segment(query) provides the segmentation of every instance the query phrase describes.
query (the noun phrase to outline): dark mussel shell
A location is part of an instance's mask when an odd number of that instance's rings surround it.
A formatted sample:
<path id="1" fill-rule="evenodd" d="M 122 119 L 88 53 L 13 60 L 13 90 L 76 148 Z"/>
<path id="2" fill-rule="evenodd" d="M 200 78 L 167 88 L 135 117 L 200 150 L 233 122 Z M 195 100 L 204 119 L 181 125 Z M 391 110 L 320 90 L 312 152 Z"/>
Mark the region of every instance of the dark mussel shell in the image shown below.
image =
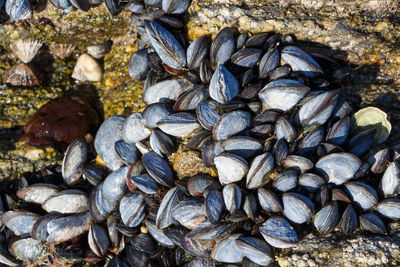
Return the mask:
<path id="1" fill-rule="evenodd" d="M 186 54 L 180 43 L 176 39 L 173 34 L 172 34 L 162 26 L 160 24 L 150 21 L 145 20 L 146 31 L 152 45 L 157 53 L 160 57 L 163 63 L 167 65 L 173 69 L 179 70 L 186 66 Z"/>

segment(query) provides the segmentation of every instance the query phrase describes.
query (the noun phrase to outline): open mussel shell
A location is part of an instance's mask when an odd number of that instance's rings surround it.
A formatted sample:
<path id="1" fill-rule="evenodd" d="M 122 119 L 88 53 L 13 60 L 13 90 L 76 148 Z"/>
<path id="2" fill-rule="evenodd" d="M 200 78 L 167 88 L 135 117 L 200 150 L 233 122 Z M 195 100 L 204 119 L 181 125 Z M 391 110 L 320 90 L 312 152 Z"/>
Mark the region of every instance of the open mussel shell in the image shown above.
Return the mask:
<path id="1" fill-rule="evenodd" d="M 313 220 L 314 225 L 318 231 L 322 234 L 326 234 L 332 232 L 338 223 L 340 218 L 339 209 L 338 205 L 336 201 L 334 201 L 321 209 L 314 217 Z"/>
<path id="2" fill-rule="evenodd" d="M 105 255 L 110 244 L 110 239 L 109 239 L 107 231 L 101 226 L 97 224 L 91 224 L 89 231 L 88 238 L 88 243 L 90 248 L 97 256 L 101 257 Z"/>
<path id="3" fill-rule="evenodd" d="M 352 116 L 351 121 L 351 128 L 353 132 L 358 133 L 364 131 L 368 129 L 375 129 L 376 131 L 374 138 L 375 145 L 384 142 L 388 137 L 391 131 L 392 126 L 391 125 L 387 118 L 387 114 L 381 110 L 375 107 L 368 107 L 358 111 Z"/>
<path id="4" fill-rule="evenodd" d="M 304 196 L 300 194 L 296 193 L 284 193 L 282 196 L 282 200 L 284 208 L 283 213 L 284 216 L 293 222 L 300 224 L 304 223 L 309 221 L 314 214 L 314 205 L 311 200 Z"/>
<path id="5" fill-rule="evenodd" d="M 72 215 L 55 219 L 51 221 L 47 225 L 47 230 L 48 234 L 47 241 L 49 243 L 61 243 L 72 239 L 88 231 L 90 227 L 92 220 L 91 216 L 90 216 L 89 212 L 84 212 L 74 215 Z M 71 227 L 72 224 L 75 227 Z"/>
<path id="6" fill-rule="evenodd" d="M 221 240 L 216 244 L 212 250 L 211 255 L 211 257 L 215 260 L 219 262 L 230 263 L 237 263 L 242 261 L 243 257 L 242 249 L 241 248 L 237 246 L 236 241 L 241 235 L 242 234 L 233 234 Z"/>
<path id="7" fill-rule="evenodd" d="M 82 176 L 83 172 L 82 168 L 87 160 L 88 149 L 86 141 L 83 137 L 79 137 L 73 141 L 68 147 L 65 153 L 62 165 L 62 174 L 65 182 L 69 185 L 75 184 L 79 181 Z"/>
<path id="8" fill-rule="evenodd" d="M 281 200 L 271 191 L 267 189 L 261 188 L 260 187 L 257 191 L 258 195 L 258 198 L 261 208 L 268 213 L 272 213 L 272 212 L 276 213 L 280 213 L 283 211 L 283 207 L 281 203 Z"/>
<path id="9" fill-rule="evenodd" d="M 230 101 L 238 95 L 239 89 L 239 84 L 234 75 L 228 71 L 228 69 L 223 65 L 219 65 L 213 75 L 210 82 L 209 89 L 209 93 L 211 98 L 221 104 L 224 104 Z"/>
<path id="10" fill-rule="evenodd" d="M 121 132 L 125 119 L 124 117 L 118 116 L 111 116 L 105 120 L 97 131 L 94 143 L 95 148 L 98 155 L 104 162 L 108 168 L 115 171 L 124 164 L 115 150 L 115 143 L 123 138 Z"/>
<path id="11" fill-rule="evenodd" d="M 17 239 L 13 241 L 9 244 L 9 249 L 10 253 L 18 259 L 22 260 L 23 261 L 34 261 L 39 258 L 44 256 L 45 255 L 47 251 L 44 245 L 41 241 L 33 239 L 34 238 L 26 238 L 22 239 Z"/>
<path id="12" fill-rule="evenodd" d="M 246 179 L 246 187 L 249 189 L 254 189 L 259 187 L 266 183 L 270 180 L 269 175 L 269 173 L 273 170 L 274 166 L 274 160 L 271 154 L 267 152 L 265 153 L 260 155 L 254 158 L 250 165 L 249 171 L 248 171 Z"/>
<path id="13" fill-rule="evenodd" d="M 274 247 L 279 248 L 289 248 L 295 246 L 299 241 L 298 235 L 294 229 L 287 220 L 282 217 L 278 216 L 272 216 L 264 222 L 260 228 L 260 232 L 264 238 L 267 242 L 269 244 Z"/>
<path id="14" fill-rule="evenodd" d="M 236 239 L 236 244 L 242 252 L 244 256 L 248 258 L 253 262 L 262 266 L 265 266 L 269 264 L 273 259 L 273 253 L 271 249 L 268 244 L 264 241 L 260 239 L 253 237 L 243 237 L 243 236 Z"/>
<path id="15" fill-rule="evenodd" d="M 233 214 L 240 209 L 242 201 L 242 192 L 239 186 L 233 183 L 231 184 L 225 185 L 222 192 L 225 205 L 225 206 L 230 213 Z"/>
<path id="16" fill-rule="evenodd" d="M 170 135 L 178 137 L 186 137 L 193 133 L 200 126 L 196 118 L 192 114 L 184 112 L 171 114 L 165 117 L 157 123 L 157 126 L 164 132 Z"/>
<path id="17" fill-rule="evenodd" d="M 379 188 L 386 198 L 387 197 L 399 193 L 400 181 L 400 167 L 398 163 L 397 162 L 394 162 L 390 163 L 383 175 L 379 185 Z"/>
<path id="18" fill-rule="evenodd" d="M 251 123 L 251 117 L 249 112 L 238 110 L 237 110 L 226 113 L 220 117 L 213 129 L 212 134 L 214 140 L 222 140 L 238 134 L 250 127 Z"/>
<path id="19" fill-rule="evenodd" d="M 376 215 L 372 213 L 367 213 L 365 214 L 364 214 L 359 217 L 360 221 L 360 225 L 362 229 L 373 233 L 380 234 L 384 234 L 386 233 L 386 229 L 385 225 L 381 219 Z"/>
<path id="20" fill-rule="evenodd" d="M 378 200 L 378 197 L 376 191 L 370 186 L 366 184 L 359 182 L 349 182 L 344 185 L 346 191 L 350 197 L 356 207 L 360 208 L 365 211 L 369 210 L 372 207 L 377 204 Z"/>
<path id="21" fill-rule="evenodd" d="M 151 21 L 145 20 L 145 26 L 148 37 L 153 47 L 163 62 L 163 63 L 167 65 L 173 69 L 179 70 L 186 66 L 186 54 L 180 43 L 177 40 L 172 33 L 159 24 Z"/>
<path id="22" fill-rule="evenodd" d="M 71 189 L 69 190 L 65 190 L 51 196 L 45 200 L 42 204 L 42 208 L 48 212 L 57 212 L 65 214 L 76 213 L 83 212 L 88 210 L 89 203 L 88 196 L 85 192 L 79 190 Z"/>
<path id="23" fill-rule="evenodd" d="M 234 51 L 236 46 L 233 34 L 232 29 L 228 27 L 225 27 L 225 28 L 218 32 L 218 33 L 212 42 L 210 50 L 210 60 L 211 66 L 215 67 L 215 66 L 223 64 L 229 60 L 231 56 Z"/>
<path id="24" fill-rule="evenodd" d="M 295 106 L 307 93 L 310 89 L 303 84 L 295 80 L 284 79 L 280 79 L 271 82 L 266 85 L 259 93 L 259 97 L 263 104 L 263 110 L 267 110 L 270 109 L 279 111 L 284 112 L 289 110 Z"/>
<path id="25" fill-rule="evenodd" d="M 339 227 L 342 232 L 346 234 L 350 234 L 354 232 L 358 226 L 358 218 L 357 214 L 355 210 L 351 204 L 348 204 L 345 210 L 342 215 L 342 217 L 339 223 Z"/>
<path id="26" fill-rule="evenodd" d="M 396 198 L 388 198 L 386 199 L 385 199 L 376 206 L 375 211 L 385 218 L 396 220 L 400 219 L 400 200 Z"/>
<path id="27" fill-rule="evenodd" d="M 353 154 L 347 153 L 334 153 L 325 156 L 318 160 L 315 166 L 316 171 L 322 175 L 326 179 L 328 183 L 332 183 L 336 185 L 340 185 L 344 183 L 353 177 L 360 167 L 361 165 L 361 161 L 358 157 Z"/>
<path id="28" fill-rule="evenodd" d="M 181 188 L 177 186 L 177 187 L 172 188 L 167 192 L 162 200 L 159 208 L 157 212 L 156 222 L 156 226 L 155 227 L 162 229 L 163 229 L 169 226 L 173 223 L 175 222 L 175 220 L 172 214 L 172 211 L 178 203 L 179 203 L 182 199 L 183 201 L 184 193 Z"/>
<path id="29" fill-rule="evenodd" d="M 151 177 L 157 182 L 162 185 L 170 187 L 173 185 L 174 181 L 174 175 L 171 168 L 166 160 L 155 152 L 151 151 L 142 156 L 142 162 L 146 170 Z"/>
<path id="30" fill-rule="evenodd" d="M 14 233 L 15 235 L 24 237 L 28 237 L 31 235 L 32 229 L 35 223 L 40 217 L 39 215 L 34 213 L 23 211 L 7 211 L 1 215 L 1 221 L 2 225 L 4 225 Z"/>
<path id="31" fill-rule="evenodd" d="M 39 184 L 34 184 L 27 187 L 21 189 L 17 191 L 16 195 L 21 199 L 27 202 L 38 203 L 36 204 L 41 204 L 48 198 L 53 195 L 58 193 L 61 189 L 58 187 L 52 184 L 45 184 L 37 183 Z"/>
<path id="32" fill-rule="evenodd" d="M 248 171 L 248 166 L 246 160 L 241 157 L 234 154 L 226 153 L 222 153 L 214 158 L 214 162 L 218 172 L 220 183 L 223 185 L 228 184 L 239 181 L 245 176 Z"/>
<path id="33" fill-rule="evenodd" d="M 286 46 L 281 53 L 281 61 L 285 64 L 289 64 L 294 72 L 299 73 L 307 77 L 312 78 L 323 74 L 322 70 L 318 63 L 310 56 L 298 47 L 294 46 Z"/>

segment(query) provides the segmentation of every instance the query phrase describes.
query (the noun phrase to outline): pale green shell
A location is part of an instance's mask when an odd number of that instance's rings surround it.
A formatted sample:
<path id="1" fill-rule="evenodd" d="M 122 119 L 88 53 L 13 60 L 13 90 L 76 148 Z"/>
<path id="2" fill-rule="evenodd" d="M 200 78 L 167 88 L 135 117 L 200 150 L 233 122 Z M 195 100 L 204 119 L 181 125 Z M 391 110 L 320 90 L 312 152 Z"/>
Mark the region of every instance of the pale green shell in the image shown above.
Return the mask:
<path id="1" fill-rule="evenodd" d="M 375 128 L 377 131 L 375 137 L 375 145 L 384 142 L 388 137 L 390 133 L 392 126 L 387 118 L 387 114 L 381 110 L 375 107 L 367 107 L 358 111 L 352 116 L 351 123 L 351 127 L 352 131 L 357 133 L 370 128 Z"/>

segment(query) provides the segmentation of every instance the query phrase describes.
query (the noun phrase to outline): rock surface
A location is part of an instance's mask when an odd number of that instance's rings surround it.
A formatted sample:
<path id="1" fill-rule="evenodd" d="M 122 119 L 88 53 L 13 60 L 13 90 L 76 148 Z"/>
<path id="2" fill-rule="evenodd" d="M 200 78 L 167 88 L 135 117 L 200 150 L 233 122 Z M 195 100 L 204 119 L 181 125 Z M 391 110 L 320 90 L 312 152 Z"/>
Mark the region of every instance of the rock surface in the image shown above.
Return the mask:
<path id="1" fill-rule="evenodd" d="M 37 5 L 33 17 L 19 24 L 8 19 L 3 9 L 0 13 L 0 20 L 3 24 L 0 28 L 0 43 L 0 77 L 18 61 L 9 48 L 10 42 L 20 38 L 35 37 L 46 43 L 33 62 L 41 67 L 48 78 L 45 86 L 30 89 L 0 85 L 0 171 L 0 179 L 17 178 L 21 172 L 33 171 L 60 161 L 63 156 L 50 148 L 45 148 L 39 157 L 31 157 L 32 147 L 16 141 L 22 127 L 39 107 L 51 99 L 73 90 L 96 93 L 97 108 L 104 113 L 104 118 L 114 115 L 127 115 L 143 109 L 144 105 L 141 99 L 142 87 L 134 82 L 128 75 L 128 63 L 130 56 L 136 49 L 135 30 L 129 25 L 130 13 L 125 11 L 117 17 L 112 17 L 102 4 L 86 13 L 75 9 L 66 16 L 49 4 L 45 6 Z M 371 103 L 385 111 L 394 127 L 387 143 L 396 148 L 400 148 L 400 104 L 399 100 L 400 78 L 399 13 L 397 0 L 258 0 L 220 0 L 212 1 L 193 1 L 188 18 L 188 34 L 191 40 L 209 32 L 213 35 L 225 26 L 236 26 L 240 32 L 255 33 L 269 31 L 292 36 L 303 42 L 303 47 L 307 52 L 323 54 L 335 60 L 340 67 L 336 74 L 347 81 L 342 89 L 356 105 L 363 107 Z M 278 266 L 340 266 L 357 265 L 361 266 L 400 265 L 399 237 L 379 236 L 366 236 L 361 233 L 345 238 L 338 233 L 331 236 L 309 235 L 297 246 L 277 254 L 276 259 Z M 86 46 L 109 40 L 113 42 L 111 51 L 104 58 L 104 76 L 100 83 L 75 83 L 71 76 L 77 58 L 86 51 Z M 171 158 L 179 175 L 184 176 L 193 168 L 202 169 L 198 155 L 181 148 L 179 153 Z M 50 55 L 48 47 L 56 43 L 74 44 L 76 48 L 66 61 Z"/>

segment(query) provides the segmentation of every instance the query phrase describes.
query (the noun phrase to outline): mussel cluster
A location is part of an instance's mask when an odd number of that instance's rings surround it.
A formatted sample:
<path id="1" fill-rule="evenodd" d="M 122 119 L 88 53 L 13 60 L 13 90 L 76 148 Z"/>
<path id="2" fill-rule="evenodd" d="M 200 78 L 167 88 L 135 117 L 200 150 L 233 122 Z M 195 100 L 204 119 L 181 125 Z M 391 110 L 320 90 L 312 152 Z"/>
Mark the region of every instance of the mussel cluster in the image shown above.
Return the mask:
<path id="1" fill-rule="evenodd" d="M 270 33 L 252 35 L 240 34 L 228 27 L 221 30 L 211 42 L 205 35 L 187 44 L 184 24 L 179 16 L 187 10 L 191 1 L 156 1 L 164 11 L 133 17 L 136 28 L 141 37 L 141 49 L 133 54 L 129 63 L 129 74 L 135 80 L 145 80 L 143 99 L 147 106 L 143 112 L 136 112 L 127 117 L 111 116 L 102 123 L 94 139 L 79 137 L 70 144 L 65 154 L 61 171 L 63 181 L 47 177 L 46 182 L 25 184 L 16 192 L 20 209 L 6 211 L 1 217 L 1 223 L 6 226 L 5 235 L 9 249 L 0 246 L 0 262 L 10 266 L 18 264 L 18 260 L 43 264 L 104 263 L 108 266 L 217 266 L 227 263 L 241 263 L 245 266 L 266 266 L 274 260 L 274 249 L 294 247 L 313 227 L 322 235 L 336 230 L 348 235 L 359 229 L 377 234 L 387 234 L 386 223 L 400 218 L 400 200 L 396 197 L 400 189 L 400 169 L 395 153 L 389 149 L 375 146 L 387 138 L 389 132 L 375 125 L 359 127 L 350 102 L 340 93 L 340 85 L 332 71 L 325 71 L 320 67 L 332 65 L 334 61 L 322 55 L 315 55 L 315 59 L 298 46 L 293 38 Z M 202 174 L 178 179 L 171 166 L 170 157 L 180 145 L 199 151 L 204 165 L 217 171 L 217 177 Z"/>

